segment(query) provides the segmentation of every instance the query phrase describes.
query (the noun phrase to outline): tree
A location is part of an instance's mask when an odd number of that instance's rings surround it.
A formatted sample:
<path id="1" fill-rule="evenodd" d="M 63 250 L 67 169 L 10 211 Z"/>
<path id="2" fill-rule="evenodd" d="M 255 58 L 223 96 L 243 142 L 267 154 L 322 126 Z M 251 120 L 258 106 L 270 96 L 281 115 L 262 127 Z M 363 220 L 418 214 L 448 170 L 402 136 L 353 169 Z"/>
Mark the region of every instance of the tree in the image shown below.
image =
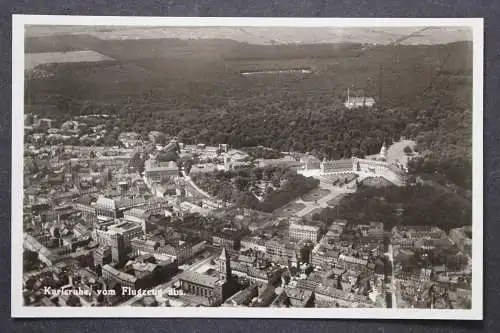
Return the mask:
<path id="1" fill-rule="evenodd" d="M 31 126 L 33 123 L 34 118 L 33 114 L 29 113 L 25 115 L 25 125 L 27 126 Z"/>
<path id="2" fill-rule="evenodd" d="M 138 152 L 136 152 L 132 157 L 129 162 L 129 167 L 134 169 L 137 171 L 135 172 L 141 173 L 144 171 L 144 167 L 145 161 L 144 157 L 141 157 L 141 154 Z"/>
<path id="3" fill-rule="evenodd" d="M 235 178 L 234 182 L 237 189 L 241 192 L 246 190 L 249 183 L 249 180 L 246 178 L 239 176 Z"/>
<path id="4" fill-rule="evenodd" d="M 157 159 L 160 162 L 178 161 L 178 154 L 173 150 L 168 150 L 170 151 L 163 152 L 158 154 Z"/>
<path id="5" fill-rule="evenodd" d="M 166 137 L 164 133 L 161 133 L 156 137 L 155 142 L 157 145 L 162 145 L 162 146 L 166 144 Z"/>
<path id="6" fill-rule="evenodd" d="M 403 150 L 405 154 L 409 155 L 410 154 L 413 152 L 412 148 L 409 146 L 405 146 Z"/>

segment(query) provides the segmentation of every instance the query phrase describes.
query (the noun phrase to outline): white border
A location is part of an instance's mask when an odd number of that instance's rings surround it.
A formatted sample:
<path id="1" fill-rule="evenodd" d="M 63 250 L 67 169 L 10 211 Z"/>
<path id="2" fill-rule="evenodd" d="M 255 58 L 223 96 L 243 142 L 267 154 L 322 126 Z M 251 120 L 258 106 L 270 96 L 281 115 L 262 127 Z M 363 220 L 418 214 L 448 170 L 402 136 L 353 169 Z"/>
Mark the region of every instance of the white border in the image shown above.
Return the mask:
<path id="1" fill-rule="evenodd" d="M 483 124 L 483 18 L 298 18 L 215 18 L 171 17 L 114 17 L 27 15 L 13 15 L 12 55 L 12 168 L 11 225 L 12 229 L 11 302 L 11 317 L 225 317 L 248 318 L 316 318 L 377 319 L 414 319 L 483 320 Z M 202 27 L 228 26 L 307 27 L 421 27 L 427 26 L 445 27 L 471 27 L 473 32 L 473 200 L 473 241 L 472 258 L 474 265 L 472 275 L 472 310 L 464 310 L 350 308 L 346 309 L 328 308 L 296 308 L 292 309 L 274 308 L 208 308 L 194 307 L 186 308 L 166 307 L 151 308 L 137 307 L 105 307 L 87 308 L 59 307 L 55 308 L 43 307 L 24 307 L 22 297 L 22 272 L 23 232 L 22 228 L 23 214 L 23 179 L 24 77 L 24 25 L 93 25 Z"/>

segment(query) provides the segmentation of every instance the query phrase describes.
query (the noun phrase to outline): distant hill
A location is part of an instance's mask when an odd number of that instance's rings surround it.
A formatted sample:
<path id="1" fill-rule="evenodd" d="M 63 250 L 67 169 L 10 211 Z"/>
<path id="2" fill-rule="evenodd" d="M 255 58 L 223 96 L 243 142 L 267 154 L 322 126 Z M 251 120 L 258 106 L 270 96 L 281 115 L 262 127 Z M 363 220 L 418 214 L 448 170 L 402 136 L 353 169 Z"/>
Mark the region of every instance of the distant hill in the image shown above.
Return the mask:
<path id="1" fill-rule="evenodd" d="M 88 35 L 102 40 L 177 39 L 211 40 L 216 39 L 232 40 L 244 43 L 263 45 L 298 44 L 315 44 L 324 43 L 328 44 L 341 43 L 380 44 L 390 44 L 396 41 L 400 44 L 444 44 L 459 41 L 472 41 L 472 34 L 470 29 L 458 27 L 328 27 L 203 27 L 129 27 L 111 26 L 107 27 L 99 26 L 33 26 L 26 28 L 26 37 L 33 38 L 67 35 L 75 36 Z"/>

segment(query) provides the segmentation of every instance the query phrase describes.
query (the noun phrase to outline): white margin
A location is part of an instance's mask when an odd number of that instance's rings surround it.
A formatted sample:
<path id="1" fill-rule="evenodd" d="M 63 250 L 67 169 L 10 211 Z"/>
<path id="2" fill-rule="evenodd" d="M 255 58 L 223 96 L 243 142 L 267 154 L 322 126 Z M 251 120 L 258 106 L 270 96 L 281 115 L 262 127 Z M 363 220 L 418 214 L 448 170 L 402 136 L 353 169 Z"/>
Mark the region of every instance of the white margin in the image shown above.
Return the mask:
<path id="1" fill-rule="evenodd" d="M 12 147 L 11 240 L 12 244 L 11 277 L 11 316 L 17 318 L 72 317 L 187 317 L 252 318 L 324 318 L 367 319 L 435 319 L 458 320 L 483 320 L 483 25 L 483 18 L 232 18 L 160 17 L 55 16 L 49 15 L 13 15 L 12 54 Z M 296 308 L 292 309 L 276 308 L 223 308 L 187 307 L 183 308 L 171 307 L 92 307 L 88 308 L 58 307 L 23 307 L 22 287 L 23 217 L 23 164 L 24 92 L 24 29 L 25 25 L 146 26 L 207 27 L 240 26 L 295 27 L 422 27 L 426 26 L 445 27 L 471 27 L 473 32 L 473 233 L 472 256 L 473 265 L 472 276 L 472 310 L 462 310 L 354 308 Z"/>

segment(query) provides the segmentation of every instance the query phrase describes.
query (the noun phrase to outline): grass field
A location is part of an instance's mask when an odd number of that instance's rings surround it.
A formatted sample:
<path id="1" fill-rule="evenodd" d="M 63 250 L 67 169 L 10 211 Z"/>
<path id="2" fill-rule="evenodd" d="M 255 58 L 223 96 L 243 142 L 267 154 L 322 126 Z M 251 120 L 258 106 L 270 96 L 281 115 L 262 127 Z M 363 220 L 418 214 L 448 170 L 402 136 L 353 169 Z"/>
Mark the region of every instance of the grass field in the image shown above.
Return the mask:
<path id="1" fill-rule="evenodd" d="M 303 218 L 308 219 L 310 220 L 314 214 L 319 213 L 324 210 L 322 209 L 324 208 L 317 208 L 304 215 Z"/>
<path id="2" fill-rule="evenodd" d="M 284 216 L 292 216 L 292 215 L 306 207 L 304 204 L 294 202 L 286 205 L 285 206 L 278 209 L 273 212 L 274 215 L 283 217 Z"/>
<path id="3" fill-rule="evenodd" d="M 303 200 L 307 202 L 310 202 L 318 200 L 323 197 L 327 195 L 331 192 L 327 189 L 318 188 L 303 196 L 302 199 Z"/>
<path id="4" fill-rule="evenodd" d="M 339 194 L 339 195 L 332 199 L 327 202 L 327 205 L 330 206 L 336 206 L 340 201 L 346 194 Z"/>
<path id="5" fill-rule="evenodd" d="M 32 69 L 40 65 L 46 64 L 59 63 L 70 63 L 93 62 L 105 61 L 114 60 L 110 57 L 106 56 L 94 51 L 86 50 L 80 51 L 58 52 L 31 53 L 25 54 L 25 70 Z"/>

